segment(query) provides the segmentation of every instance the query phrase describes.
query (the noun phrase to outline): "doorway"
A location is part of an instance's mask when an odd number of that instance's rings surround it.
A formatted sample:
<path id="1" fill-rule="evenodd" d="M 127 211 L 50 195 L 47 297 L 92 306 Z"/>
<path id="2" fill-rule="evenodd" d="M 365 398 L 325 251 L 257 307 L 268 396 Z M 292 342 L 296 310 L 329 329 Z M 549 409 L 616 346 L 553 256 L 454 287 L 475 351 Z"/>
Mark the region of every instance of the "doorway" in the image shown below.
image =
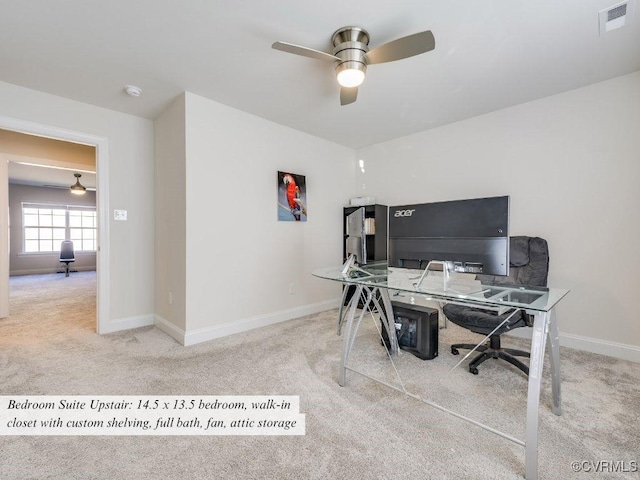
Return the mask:
<path id="1" fill-rule="evenodd" d="M 108 195 L 108 141 L 104 138 L 88 134 L 30 122 L 0 116 L 0 129 L 88 146 L 95 148 L 96 198 L 97 233 L 96 258 L 97 283 L 96 292 L 96 332 L 101 333 L 106 331 L 105 326 L 109 318 L 109 299 L 108 280 L 109 276 Z M 0 318 L 8 316 L 9 282 L 8 213 L 8 170 L 6 157 L 0 163 Z"/>

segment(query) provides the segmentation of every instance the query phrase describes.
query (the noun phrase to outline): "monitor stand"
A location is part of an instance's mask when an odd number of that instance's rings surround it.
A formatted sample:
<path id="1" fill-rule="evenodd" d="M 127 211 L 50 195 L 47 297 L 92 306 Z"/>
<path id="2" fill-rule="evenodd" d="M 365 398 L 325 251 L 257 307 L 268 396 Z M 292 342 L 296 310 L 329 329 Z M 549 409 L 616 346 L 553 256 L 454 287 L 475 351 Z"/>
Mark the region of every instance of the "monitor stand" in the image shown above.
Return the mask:
<path id="1" fill-rule="evenodd" d="M 443 283 L 443 291 L 447 291 L 448 285 L 450 278 L 450 271 L 447 262 L 443 261 L 437 261 L 433 260 L 429 261 L 425 269 L 420 278 L 415 286 L 416 290 L 419 288 L 431 269 L 430 267 L 433 265 L 439 265 L 442 267 L 443 277 L 442 275 Z M 435 271 L 435 269 L 432 270 Z"/>
<path id="2" fill-rule="evenodd" d="M 363 269 L 359 267 L 357 262 L 356 255 L 350 254 L 346 261 L 342 266 L 342 276 L 348 276 L 349 272 L 353 271 L 357 271 L 364 275 L 362 277 L 374 276 L 374 274 Z"/>
<path id="3" fill-rule="evenodd" d="M 347 275 L 348 273 L 354 265 L 356 261 L 356 258 L 354 254 L 350 254 L 346 261 L 344 262 L 342 270 L 342 275 Z"/>

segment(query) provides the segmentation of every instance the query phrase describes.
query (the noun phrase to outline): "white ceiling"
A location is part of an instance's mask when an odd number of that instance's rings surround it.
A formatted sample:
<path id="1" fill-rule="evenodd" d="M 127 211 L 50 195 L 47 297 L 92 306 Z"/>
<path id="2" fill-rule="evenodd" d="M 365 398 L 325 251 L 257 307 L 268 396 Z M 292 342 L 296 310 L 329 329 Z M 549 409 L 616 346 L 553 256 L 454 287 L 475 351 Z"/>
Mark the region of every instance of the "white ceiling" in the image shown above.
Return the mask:
<path id="1" fill-rule="evenodd" d="M 487 0 L 482 2 L 470 0 L 382 0 L 352 1 L 248 0 L 232 2 L 225 0 L 65 0 L 0 0 L 0 80 L 153 120 L 174 97 L 185 90 L 349 147 L 359 148 L 640 70 L 640 34 L 639 7 L 624 28 L 599 36 L 598 11 L 616 4 L 620 0 Z M 364 27 L 371 35 L 370 48 L 415 32 L 431 29 L 436 39 L 435 51 L 398 62 L 370 66 L 356 104 L 341 107 L 332 64 L 272 50 L 271 45 L 276 39 L 329 52 L 331 36 L 336 29 L 349 25 Z M 125 84 L 134 84 L 144 89 L 141 98 L 128 97 L 123 90 Z"/>
<path id="2" fill-rule="evenodd" d="M 10 183 L 34 186 L 40 186 L 62 188 L 68 188 L 76 182 L 75 173 L 81 173 L 80 181 L 82 185 L 90 189 L 95 189 L 96 185 L 96 174 L 93 172 L 46 167 L 34 165 L 27 165 L 13 162 L 9 162 L 8 167 L 8 175 Z"/>

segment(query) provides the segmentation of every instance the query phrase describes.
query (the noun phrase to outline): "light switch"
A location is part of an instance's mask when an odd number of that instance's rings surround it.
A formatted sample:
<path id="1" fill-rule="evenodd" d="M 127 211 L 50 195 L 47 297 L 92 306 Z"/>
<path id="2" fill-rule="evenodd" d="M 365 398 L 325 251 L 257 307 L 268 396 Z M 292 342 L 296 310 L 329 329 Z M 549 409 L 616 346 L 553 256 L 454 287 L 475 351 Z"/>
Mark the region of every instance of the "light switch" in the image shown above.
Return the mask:
<path id="1" fill-rule="evenodd" d="M 121 221 L 126 221 L 127 219 L 127 210 L 120 210 L 114 209 L 114 220 Z"/>

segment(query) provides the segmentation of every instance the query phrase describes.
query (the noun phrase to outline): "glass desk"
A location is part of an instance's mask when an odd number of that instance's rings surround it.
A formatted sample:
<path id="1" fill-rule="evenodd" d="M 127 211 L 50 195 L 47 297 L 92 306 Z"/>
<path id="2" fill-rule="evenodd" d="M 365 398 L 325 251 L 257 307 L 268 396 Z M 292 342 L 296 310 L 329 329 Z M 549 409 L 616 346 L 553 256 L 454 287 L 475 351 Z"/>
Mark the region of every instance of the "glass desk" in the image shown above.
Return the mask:
<path id="1" fill-rule="evenodd" d="M 554 308 L 569 291 L 564 289 L 518 286 L 493 283 L 485 283 L 462 276 L 449 277 L 443 272 L 425 275 L 423 271 L 388 267 L 386 263 L 376 263 L 363 266 L 338 266 L 319 269 L 311 273 L 316 277 L 355 286 L 355 291 L 345 309 L 346 289 L 340 306 L 338 334 L 343 333 L 343 345 L 339 375 L 339 385 L 346 386 L 346 371 L 352 371 L 416 398 L 425 403 L 501 436 L 525 447 L 525 479 L 537 480 L 538 452 L 538 415 L 543 364 L 546 345 L 549 342 L 552 392 L 552 412 L 557 415 L 561 415 L 559 337 Z M 412 394 L 357 370 L 348 365 L 349 356 L 354 344 L 360 323 L 367 312 L 379 313 L 381 323 L 388 332 L 389 344 L 389 359 L 398 352 L 393 313 L 390 296 L 397 294 L 417 295 L 422 298 L 439 302 L 454 303 L 495 310 L 500 313 L 513 309 L 520 309 L 533 316 L 533 329 L 531 341 L 526 414 L 525 437 L 523 441 L 439 405 L 431 401 Z M 362 302 L 362 307 L 358 308 L 358 302 Z"/>

